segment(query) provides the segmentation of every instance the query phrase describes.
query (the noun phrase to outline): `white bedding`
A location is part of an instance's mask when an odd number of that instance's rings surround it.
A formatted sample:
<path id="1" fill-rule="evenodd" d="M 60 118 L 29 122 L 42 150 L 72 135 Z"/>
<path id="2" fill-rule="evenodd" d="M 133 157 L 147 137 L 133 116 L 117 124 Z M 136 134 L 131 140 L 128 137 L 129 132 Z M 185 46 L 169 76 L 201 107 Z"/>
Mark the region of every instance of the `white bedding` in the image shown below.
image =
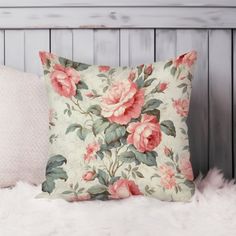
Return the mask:
<path id="1" fill-rule="evenodd" d="M 79 235 L 86 236 L 94 235 L 97 236 L 120 236 L 124 235 L 129 236 L 151 236 L 155 235 L 162 236 L 177 235 L 186 236 L 217 236 L 236 235 L 236 186 L 232 183 L 224 183 L 222 176 L 216 171 L 212 171 L 205 180 L 198 184 L 202 192 L 198 191 L 191 203 L 174 203 L 162 202 L 155 199 L 140 197 L 135 197 L 125 200 L 104 202 L 100 201 L 92 202 L 68 203 L 62 200 L 55 200 L 37 199 L 33 198 L 40 192 L 40 187 L 34 187 L 24 183 L 18 183 L 16 187 L 12 189 L 4 189 L 0 190 L 0 236 L 59 236 Z"/>

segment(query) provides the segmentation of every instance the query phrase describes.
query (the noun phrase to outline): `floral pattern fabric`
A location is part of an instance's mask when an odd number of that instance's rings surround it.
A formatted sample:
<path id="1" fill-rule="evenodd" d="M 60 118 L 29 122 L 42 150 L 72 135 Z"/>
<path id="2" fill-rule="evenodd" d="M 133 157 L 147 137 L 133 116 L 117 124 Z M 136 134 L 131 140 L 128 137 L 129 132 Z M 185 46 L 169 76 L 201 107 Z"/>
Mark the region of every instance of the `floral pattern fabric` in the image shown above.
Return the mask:
<path id="1" fill-rule="evenodd" d="M 57 198 L 63 198 L 69 201 L 79 201 L 96 199 L 105 200 L 126 198 L 133 195 L 145 195 L 168 201 L 188 201 L 194 193 L 195 187 L 193 181 L 193 175 L 190 158 L 188 135 L 186 121 L 188 114 L 192 75 L 191 69 L 196 59 L 196 52 L 193 51 L 180 56 L 172 60 L 129 68 L 125 67 L 113 68 L 106 66 L 89 65 L 72 61 L 46 52 L 40 52 L 48 92 L 50 107 L 49 118 L 50 140 L 50 155 L 46 169 L 46 178 L 42 185 L 42 196 Z"/>

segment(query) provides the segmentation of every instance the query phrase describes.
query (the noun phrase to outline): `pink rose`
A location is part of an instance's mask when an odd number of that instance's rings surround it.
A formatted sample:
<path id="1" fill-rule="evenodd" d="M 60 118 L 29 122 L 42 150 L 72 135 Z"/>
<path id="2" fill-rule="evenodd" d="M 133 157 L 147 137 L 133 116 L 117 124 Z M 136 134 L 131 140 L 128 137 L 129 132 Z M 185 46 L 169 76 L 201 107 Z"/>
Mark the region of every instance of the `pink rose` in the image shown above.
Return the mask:
<path id="1" fill-rule="evenodd" d="M 144 73 L 147 75 L 151 75 L 153 70 L 152 64 L 148 65 L 145 67 Z"/>
<path id="2" fill-rule="evenodd" d="M 130 123 L 127 129 L 127 130 L 130 134 L 127 139 L 128 144 L 133 144 L 139 152 L 151 151 L 157 147 L 160 144 L 162 136 L 160 126 L 155 116 L 144 114 L 143 116 L 142 114 L 141 122 L 134 122 Z"/>
<path id="3" fill-rule="evenodd" d="M 92 197 L 88 194 L 83 194 L 85 195 L 74 196 L 69 199 L 69 202 L 73 202 L 84 201 L 92 199 L 90 198 Z"/>
<path id="4" fill-rule="evenodd" d="M 159 83 L 157 86 L 157 92 L 161 93 L 162 92 L 163 92 L 167 89 L 168 85 L 168 83 L 162 82 L 164 83 Z"/>
<path id="5" fill-rule="evenodd" d="M 177 114 L 178 114 L 183 117 L 187 117 L 189 109 L 189 100 L 185 99 L 177 99 L 179 100 L 174 100 L 173 102 L 173 106 L 176 110 Z"/>
<path id="6" fill-rule="evenodd" d="M 96 172 L 92 171 L 89 171 L 87 172 L 82 176 L 83 180 L 87 181 L 91 181 L 95 179 L 96 175 Z"/>
<path id="7" fill-rule="evenodd" d="M 180 167 L 181 175 L 182 173 L 185 177 L 187 179 L 192 181 L 194 178 L 192 168 L 190 161 L 190 160 L 189 156 L 183 156 L 180 160 L 179 169 Z"/>
<path id="8" fill-rule="evenodd" d="M 112 84 L 106 92 L 102 99 L 101 108 L 102 106 L 102 116 L 108 118 L 109 122 L 114 122 L 120 124 L 126 124 L 133 118 L 138 118 L 141 112 L 141 109 L 144 103 L 144 90 L 139 90 L 137 86 L 133 81 L 129 80 L 120 80 L 122 81 L 117 81 Z"/>
<path id="9" fill-rule="evenodd" d="M 110 197 L 113 199 L 119 199 L 126 198 L 132 195 L 142 195 L 138 187 L 134 182 L 135 181 L 124 179 L 119 179 L 119 180 L 114 183 L 114 184 L 109 186 L 108 191 L 111 195 Z"/>
<path id="10" fill-rule="evenodd" d="M 134 80 L 136 76 L 136 72 L 135 71 L 131 71 L 129 74 L 128 79 L 133 81 Z"/>
<path id="11" fill-rule="evenodd" d="M 163 187 L 167 189 L 171 189 L 176 186 L 175 172 L 172 167 L 169 166 L 165 164 L 164 164 L 159 167 L 159 171 L 161 176 L 161 180 L 160 182 Z"/>
<path id="12" fill-rule="evenodd" d="M 96 159 L 96 152 L 100 150 L 100 144 L 99 144 L 95 142 L 94 143 L 88 144 L 88 146 L 86 148 L 86 153 L 84 155 L 84 160 L 89 162 L 92 158 L 92 160 Z"/>
<path id="13" fill-rule="evenodd" d="M 80 77 L 79 72 L 72 68 L 67 68 L 62 66 L 58 64 L 57 63 L 54 67 L 54 71 L 52 72 L 50 76 L 52 85 L 56 91 L 58 93 L 62 96 L 67 97 L 71 97 L 76 95 L 76 84 L 79 83 L 80 79 Z"/>
<path id="14" fill-rule="evenodd" d="M 95 94 L 93 92 L 89 92 L 84 95 L 90 98 L 94 98 L 95 96 Z"/>
<path id="15" fill-rule="evenodd" d="M 176 58 L 173 62 L 176 67 L 177 67 L 182 64 L 184 64 L 188 66 L 189 67 L 191 67 L 193 65 L 197 58 L 197 54 L 196 51 L 192 51 L 192 52 L 187 53 L 180 56 Z"/>
<path id="16" fill-rule="evenodd" d="M 110 70 L 110 66 L 99 66 L 98 69 L 99 67 L 99 72 L 106 72 Z"/>
<path id="17" fill-rule="evenodd" d="M 44 66 L 47 62 L 47 60 L 51 60 L 54 59 L 54 55 L 48 52 L 39 52 L 39 55 L 42 63 Z"/>
<path id="18" fill-rule="evenodd" d="M 172 150 L 166 146 L 164 148 L 164 154 L 168 157 L 172 156 L 173 154 Z"/>

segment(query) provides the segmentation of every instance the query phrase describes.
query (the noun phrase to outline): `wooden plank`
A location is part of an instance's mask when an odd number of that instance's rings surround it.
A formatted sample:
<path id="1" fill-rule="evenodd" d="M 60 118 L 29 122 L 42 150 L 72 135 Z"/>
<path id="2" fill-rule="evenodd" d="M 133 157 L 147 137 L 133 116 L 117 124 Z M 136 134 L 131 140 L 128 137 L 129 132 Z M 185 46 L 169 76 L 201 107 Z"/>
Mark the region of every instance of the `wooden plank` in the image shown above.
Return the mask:
<path id="1" fill-rule="evenodd" d="M 24 60 L 25 56 L 25 43 L 24 38 L 25 40 L 24 34 L 24 30 L 6 30 L 5 33 L 5 65 L 10 66 L 17 69 L 24 71 L 25 67 L 25 62 Z"/>
<path id="2" fill-rule="evenodd" d="M 94 64 L 94 31 L 90 29 L 82 29 L 78 30 L 73 30 L 73 60 L 80 62 L 91 64 Z"/>
<path id="3" fill-rule="evenodd" d="M 5 61 L 4 59 L 5 55 L 3 54 L 5 54 L 4 43 L 4 31 L 2 30 L 0 30 L 0 65 L 4 65 Z"/>
<path id="4" fill-rule="evenodd" d="M 37 73 L 35 74 L 42 75 L 43 73 L 42 66 L 39 57 L 39 51 L 49 51 L 49 44 L 50 46 L 49 37 L 49 30 L 26 30 L 25 33 L 25 71 L 32 73 Z"/>
<path id="5" fill-rule="evenodd" d="M 120 44 L 121 48 L 120 53 L 120 63 L 122 66 L 129 65 L 133 66 L 146 63 L 150 63 L 154 62 L 154 53 L 155 55 L 154 46 L 154 30 L 150 29 L 140 29 L 138 30 L 134 29 L 131 29 L 127 30 L 121 30 Z"/>
<path id="6" fill-rule="evenodd" d="M 1 0 L 0 7 L 30 7 L 35 6 L 33 7 L 39 6 L 37 7 L 54 6 L 62 7 L 69 6 L 188 6 L 228 6 L 226 7 L 236 6 L 235 0 L 197 0 L 199 1 L 193 0 L 145 0 L 147 1 L 139 0 L 134 1 L 132 0 L 104 0 L 100 1 L 94 0 L 82 0 L 84 1 L 79 0 L 75 1 L 61 0 L 49 0 L 45 1 L 37 0 Z"/>
<path id="7" fill-rule="evenodd" d="M 51 52 L 56 54 L 56 55 L 70 59 L 74 58 L 73 57 L 73 43 L 72 30 L 51 30 Z"/>
<path id="8" fill-rule="evenodd" d="M 186 28 L 236 28 L 236 8 L 217 8 L 207 7 L 203 8 L 165 7 L 139 7 L 135 8 L 127 7 L 85 7 L 79 8 L 73 7 L 61 8 L 55 8 L 50 8 L 23 8 L 0 8 L 0 28 L 10 28 L 14 29 L 19 28 L 106 28 Z"/>
<path id="9" fill-rule="evenodd" d="M 196 50 L 198 54 L 198 59 L 194 71 L 194 77 L 192 83 L 192 90 L 190 106 L 190 111 L 188 120 L 189 132 L 190 143 L 191 159 L 195 176 L 199 175 L 199 171 L 206 175 L 208 168 L 208 104 L 208 30 L 177 30 L 177 55 L 180 55 L 189 51 Z"/>
<path id="10" fill-rule="evenodd" d="M 210 123 L 209 121 L 210 128 L 209 133 L 210 137 L 209 144 L 209 154 L 210 168 L 215 166 L 223 170 L 223 171 L 228 178 L 232 177 L 232 114 L 232 66 L 232 53 L 231 30 L 211 30 L 209 36 L 209 94 L 210 104 L 209 109 Z"/>
<path id="11" fill-rule="evenodd" d="M 177 35 L 176 30 L 156 30 L 156 61 L 165 60 L 167 60 L 175 57 L 176 55 L 176 49 Z"/>
<path id="12" fill-rule="evenodd" d="M 234 30 L 233 33 L 233 133 L 234 137 L 233 135 L 234 144 L 233 142 L 234 147 L 233 154 L 234 154 L 233 159 L 233 172 L 234 176 L 232 177 L 236 178 L 236 30 Z"/>
<path id="13" fill-rule="evenodd" d="M 94 33 L 94 53 L 95 51 L 94 60 L 95 64 L 117 66 L 119 65 L 119 30 L 95 30 Z"/>

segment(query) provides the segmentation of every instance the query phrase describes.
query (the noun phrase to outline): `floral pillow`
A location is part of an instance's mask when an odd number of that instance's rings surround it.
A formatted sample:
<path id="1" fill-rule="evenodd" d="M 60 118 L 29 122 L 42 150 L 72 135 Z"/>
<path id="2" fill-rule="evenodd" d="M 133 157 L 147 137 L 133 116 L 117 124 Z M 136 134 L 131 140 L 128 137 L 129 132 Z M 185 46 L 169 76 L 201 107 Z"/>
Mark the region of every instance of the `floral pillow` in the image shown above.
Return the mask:
<path id="1" fill-rule="evenodd" d="M 69 201 L 77 201 L 98 199 L 103 200 L 127 198 L 132 195 L 143 195 L 169 201 L 188 201 L 194 193 L 195 189 L 190 158 L 188 134 L 186 122 L 188 114 L 192 75 L 191 68 L 196 59 L 196 52 L 193 51 L 178 57 L 172 60 L 134 67 L 126 67 L 112 68 L 108 66 L 98 66 L 79 63 L 45 52 L 40 52 L 48 92 L 50 107 L 50 118 L 49 122 L 50 134 L 50 152 L 46 170 L 46 178 L 42 185 L 43 196 L 55 198 L 63 198 Z"/>

